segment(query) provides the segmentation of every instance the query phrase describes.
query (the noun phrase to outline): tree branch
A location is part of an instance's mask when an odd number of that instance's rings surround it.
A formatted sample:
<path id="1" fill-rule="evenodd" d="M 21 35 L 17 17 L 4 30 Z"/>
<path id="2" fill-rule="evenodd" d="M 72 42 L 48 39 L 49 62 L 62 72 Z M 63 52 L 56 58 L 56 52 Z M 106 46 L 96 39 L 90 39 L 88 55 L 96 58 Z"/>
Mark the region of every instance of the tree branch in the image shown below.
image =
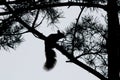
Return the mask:
<path id="1" fill-rule="evenodd" d="M 46 38 L 43 34 L 36 30 L 31 27 L 26 23 L 19 17 L 15 14 L 13 14 L 16 18 L 17 21 L 21 23 L 24 27 L 28 29 L 28 31 L 29 31 L 34 34 L 38 35 L 39 38 L 45 40 Z M 9 9 L 10 12 L 13 12 L 12 8 L 8 5 L 5 6 Z"/>
<path id="2" fill-rule="evenodd" d="M 101 8 L 105 10 L 106 10 L 107 6 L 106 5 L 94 4 L 90 3 L 92 4 L 87 3 L 83 3 L 69 2 L 65 2 L 61 3 L 51 3 L 53 4 L 50 3 L 38 4 L 34 6 L 31 6 L 23 8 L 18 9 L 12 12 L 1 12 L 0 15 L 3 15 L 15 13 L 19 13 L 19 12 L 28 10 L 41 9 L 51 7 L 57 7 L 70 6 L 79 6 L 90 7 Z M 6 3 L 3 4 L 6 5 L 10 4 L 10 2 L 6 2 Z M 1 3 L 0 3 L 0 4 L 4 5 Z M 11 1 L 11 3 L 12 3 L 12 2 Z"/>
<path id="3" fill-rule="evenodd" d="M 84 64 L 80 61 L 79 61 L 70 54 L 65 50 L 64 49 L 63 47 L 56 44 L 56 49 L 57 49 L 64 55 L 69 59 L 70 59 L 70 61 L 79 66 L 91 73 L 98 77 L 99 79 L 104 80 L 109 80 L 106 78 L 101 74 L 88 66 Z"/>
<path id="4" fill-rule="evenodd" d="M 9 35 L 7 36 L 12 35 L 19 35 L 24 34 L 29 32 L 30 31 L 25 31 L 21 33 L 9 34 L 1 34 L 4 35 Z"/>
<path id="5" fill-rule="evenodd" d="M 33 29 L 35 26 L 35 24 L 38 18 L 40 10 L 38 9 L 34 20 L 32 26 Z"/>
<path id="6" fill-rule="evenodd" d="M 48 14 L 45 14 L 42 19 L 35 27 L 35 28 L 42 24 L 43 21 L 47 15 Z"/>
<path id="7" fill-rule="evenodd" d="M 76 34 L 77 28 L 80 17 L 82 13 L 85 8 L 84 5 L 81 9 L 81 10 L 76 20 L 75 26 L 73 27 L 74 31 L 73 34 L 72 47 L 72 53 L 74 56 L 74 49 L 75 43 L 74 43 L 76 36 L 75 38 Z"/>

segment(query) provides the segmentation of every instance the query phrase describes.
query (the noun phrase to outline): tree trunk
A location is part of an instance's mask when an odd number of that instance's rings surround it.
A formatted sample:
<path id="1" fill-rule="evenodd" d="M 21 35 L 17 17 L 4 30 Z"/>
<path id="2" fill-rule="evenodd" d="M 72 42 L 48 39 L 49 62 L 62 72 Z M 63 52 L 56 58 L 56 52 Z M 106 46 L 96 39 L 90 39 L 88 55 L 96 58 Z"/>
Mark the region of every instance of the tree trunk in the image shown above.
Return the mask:
<path id="1" fill-rule="evenodd" d="M 120 29 L 118 15 L 118 7 L 116 1 L 118 0 L 108 0 L 108 9 L 107 7 L 108 13 L 108 38 L 107 42 L 108 54 L 108 76 L 109 80 L 119 80 L 119 69 L 120 61 L 119 63 L 120 59 L 119 60 L 120 56 Z"/>

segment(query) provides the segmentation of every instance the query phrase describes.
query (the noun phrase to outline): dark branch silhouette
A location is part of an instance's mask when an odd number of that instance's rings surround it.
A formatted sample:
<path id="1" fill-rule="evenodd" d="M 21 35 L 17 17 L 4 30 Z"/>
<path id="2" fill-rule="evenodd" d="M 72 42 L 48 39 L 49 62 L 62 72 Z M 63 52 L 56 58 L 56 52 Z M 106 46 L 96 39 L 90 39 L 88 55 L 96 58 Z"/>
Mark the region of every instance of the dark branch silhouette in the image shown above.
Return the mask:
<path id="1" fill-rule="evenodd" d="M 91 3 L 91 4 L 86 3 L 82 3 L 70 2 L 66 2 L 62 3 L 54 3 L 50 4 L 52 3 L 48 3 L 40 4 L 41 3 L 34 5 L 36 6 L 31 6 L 18 9 L 13 12 L 1 12 L 0 15 L 5 15 L 14 13 L 18 13 L 22 11 L 30 10 L 39 9 L 52 7 L 56 7 L 69 6 L 81 6 L 90 7 L 101 8 L 105 10 L 107 10 L 107 6 L 105 5 L 95 4 Z M 10 4 L 10 2 L 4 2 L 6 3 L 1 3 L 2 5 L 5 4 L 3 5 Z M 11 0 L 11 4 L 15 4 L 17 2 L 12 2 Z"/>

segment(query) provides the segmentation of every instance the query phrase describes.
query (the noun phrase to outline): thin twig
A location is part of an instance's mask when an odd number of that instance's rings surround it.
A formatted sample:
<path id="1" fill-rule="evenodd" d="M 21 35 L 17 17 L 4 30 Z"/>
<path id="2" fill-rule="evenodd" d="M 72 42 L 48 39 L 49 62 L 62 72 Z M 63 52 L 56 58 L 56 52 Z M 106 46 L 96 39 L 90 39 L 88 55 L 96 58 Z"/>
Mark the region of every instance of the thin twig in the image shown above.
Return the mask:
<path id="1" fill-rule="evenodd" d="M 35 26 L 35 28 L 42 24 L 42 23 L 44 20 L 47 14 L 45 14 L 45 15 L 40 22 L 40 23 Z"/>
<path id="2" fill-rule="evenodd" d="M 74 46 L 75 36 L 77 29 L 76 28 L 78 24 L 80 17 L 82 13 L 85 8 L 86 7 L 82 7 L 77 19 L 76 20 L 75 28 L 74 26 L 73 28 L 74 31 L 73 34 L 72 47 L 72 54 L 75 55 L 73 54 L 74 50 Z"/>
<path id="3" fill-rule="evenodd" d="M 38 18 L 40 10 L 38 9 L 37 13 L 36 14 L 35 19 L 32 25 L 32 28 L 36 27 L 35 26 L 35 24 Z"/>
<path id="4" fill-rule="evenodd" d="M 28 31 L 23 31 L 25 32 L 14 34 L 1 34 L 4 35 L 19 35 L 24 34 L 30 32 Z"/>

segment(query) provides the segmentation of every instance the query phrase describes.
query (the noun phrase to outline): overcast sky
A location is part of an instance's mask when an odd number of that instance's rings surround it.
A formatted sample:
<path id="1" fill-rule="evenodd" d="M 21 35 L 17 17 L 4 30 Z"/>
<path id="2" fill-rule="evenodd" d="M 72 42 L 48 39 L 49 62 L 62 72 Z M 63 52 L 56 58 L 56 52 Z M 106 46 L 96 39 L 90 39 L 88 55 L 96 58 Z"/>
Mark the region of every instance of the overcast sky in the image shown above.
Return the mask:
<path id="1" fill-rule="evenodd" d="M 27 34 L 23 36 L 25 37 L 25 42 L 24 42 L 15 50 L 11 50 L 7 52 L 3 50 L 0 51 L 0 80 L 99 80 L 99 79 L 95 77 L 95 76 L 83 69 L 76 65 L 72 63 L 67 63 L 64 61 L 67 61 L 67 58 L 61 54 L 61 53 L 57 51 L 57 63 L 55 67 L 55 68 L 50 71 L 48 71 L 44 70 L 43 66 L 44 66 L 45 59 L 44 46 L 44 41 L 41 40 L 36 38 L 32 35 L 31 34 Z M 63 8 L 65 9 L 63 10 L 67 12 L 64 14 L 67 19 L 61 19 L 60 24 L 57 25 L 60 26 L 60 30 L 62 31 L 64 26 L 67 27 L 71 21 L 75 21 L 75 18 L 73 17 L 76 17 L 79 11 L 78 12 L 78 8 L 71 8 L 68 10 L 67 8 Z M 43 23 L 44 28 L 41 27 L 40 30 L 40 32 L 43 32 L 47 36 L 50 31 L 54 31 L 57 29 L 55 28 L 49 28 L 49 30 L 47 26 L 45 29 L 45 23 Z"/>

